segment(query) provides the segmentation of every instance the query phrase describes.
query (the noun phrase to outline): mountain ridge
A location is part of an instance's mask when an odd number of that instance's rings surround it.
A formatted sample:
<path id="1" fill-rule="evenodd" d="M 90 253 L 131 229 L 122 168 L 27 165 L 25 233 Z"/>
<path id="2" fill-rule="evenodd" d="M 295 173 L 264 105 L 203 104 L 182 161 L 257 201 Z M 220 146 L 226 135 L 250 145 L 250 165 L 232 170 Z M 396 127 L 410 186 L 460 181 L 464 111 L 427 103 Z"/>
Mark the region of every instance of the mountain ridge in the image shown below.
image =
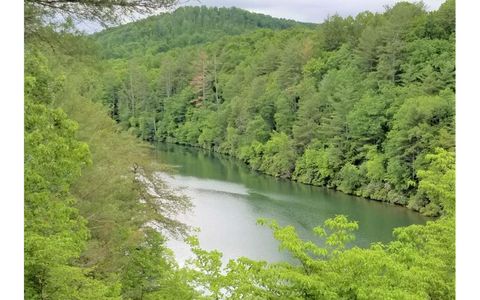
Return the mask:
<path id="1" fill-rule="evenodd" d="M 187 6 L 178 8 L 174 11 L 153 16 L 134 22 L 106 29 L 92 35 L 99 46 L 101 55 L 106 58 L 123 58 L 165 52 L 172 49 L 207 43 L 218 39 L 224 36 L 238 35 L 260 29 L 280 30 L 300 26 L 312 27 L 317 24 L 305 23 L 274 17 L 268 15 L 250 12 L 236 7 L 227 8 L 209 7 L 202 6 L 198 7 Z"/>

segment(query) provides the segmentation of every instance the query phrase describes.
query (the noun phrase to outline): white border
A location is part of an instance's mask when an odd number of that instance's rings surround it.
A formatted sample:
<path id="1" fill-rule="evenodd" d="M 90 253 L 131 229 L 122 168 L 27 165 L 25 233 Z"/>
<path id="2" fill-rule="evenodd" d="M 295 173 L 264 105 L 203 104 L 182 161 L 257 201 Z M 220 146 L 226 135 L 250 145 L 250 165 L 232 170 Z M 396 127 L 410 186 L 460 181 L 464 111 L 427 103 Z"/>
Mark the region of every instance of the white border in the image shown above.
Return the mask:
<path id="1" fill-rule="evenodd" d="M 1 191 L 2 207 L 0 211 L 1 244 L 0 263 L 1 267 L 0 280 L 2 288 L 0 293 L 2 299 L 23 299 L 23 193 L 23 85 L 23 3 L 19 1 L 3 1 L 0 13 L 0 23 L 2 44 L 0 57 L 1 61 L 1 109 L 0 124 L 2 141 L 1 146 Z"/>
<path id="2" fill-rule="evenodd" d="M 478 284 L 480 267 L 478 250 L 480 245 L 478 238 L 479 234 L 479 215 L 480 211 L 479 182 L 480 177 L 478 173 L 480 169 L 479 160 L 479 134 L 478 121 L 480 117 L 480 89 L 478 72 L 480 71 L 479 57 L 480 53 L 478 35 L 479 21 L 479 5 L 478 1 L 457 0 L 457 63 L 457 112 L 456 116 L 457 124 L 456 128 L 457 146 L 457 174 L 456 178 L 457 188 L 457 236 L 456 250 L 457 264 L 457 273 L 456 277 L 457 289 L 457 299 L 473 299 L 478 296 Z"/>

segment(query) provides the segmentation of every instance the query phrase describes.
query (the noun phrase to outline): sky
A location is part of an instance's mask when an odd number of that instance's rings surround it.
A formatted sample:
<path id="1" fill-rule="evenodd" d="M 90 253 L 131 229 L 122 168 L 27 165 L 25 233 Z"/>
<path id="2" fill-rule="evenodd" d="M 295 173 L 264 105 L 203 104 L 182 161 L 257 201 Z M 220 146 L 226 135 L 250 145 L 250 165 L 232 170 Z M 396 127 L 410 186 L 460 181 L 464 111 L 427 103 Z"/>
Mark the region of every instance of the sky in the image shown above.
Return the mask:
<path id="1" fill-rule="evenodd" d="M 223 7 L 230 7 L 234 6 L 240 8 L 250 11 L 270 15 L 275 17 L 291 19 L 304 22 L 320 23 L 330 15 L 337 13 L 344 17 L 349 15 L 354 16 L 363 11 L 380 12 L 384 11 L 384 5 L 394 5 L 399 0 L 180 0 L 182 5 L 195 6 L 199 5 Z M 428 10 L 436 10 L 445 0 L 423 0 Z M 408 1 L 411 2 L 419 2 L 417 1 Z"/>
<path id="2" fill-rule="evenodd" d="M 302 22 L 321 23 L 329 16 L 337 14 L 343 17 L 350 16 L 354 16 L 363 11 L 380 12 L 384 11 L 386 5 L 391 6 L 402 0 L 180 0 L 177 6 L 197 6 L 204 5 L 210 7 L 235 7 L 280 18 L 290 19 Z M 102 26 L 94 22 L 84 21 L 77 23 L 77 28 L 87 33 L 91 33 L 102 30 Z M 426 6 L 427 10 L 435 10 L 446 0 L 423 0 Z M 124 23 L 142 19 L 142 15 L 141 16 L 127 17 Z M 416 0 L 403 0 L 410 2 L 419 2 Z"/>

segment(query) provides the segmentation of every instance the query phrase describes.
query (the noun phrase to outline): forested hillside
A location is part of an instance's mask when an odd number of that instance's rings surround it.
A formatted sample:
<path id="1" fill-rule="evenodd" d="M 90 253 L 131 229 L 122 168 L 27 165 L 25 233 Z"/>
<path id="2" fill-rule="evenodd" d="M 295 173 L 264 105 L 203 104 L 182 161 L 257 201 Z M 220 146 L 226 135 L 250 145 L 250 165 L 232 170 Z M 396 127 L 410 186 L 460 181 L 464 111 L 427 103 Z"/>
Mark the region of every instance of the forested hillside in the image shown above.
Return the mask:
<path id="1" fill-rule="evenodd" d="M 103 103 L 110 107 L 112 117 L 144 140 L 170 142 L 202 147 L 237 157 L 254 169 L 271 175 L 336 189 L 346 193 L 408 206 L 427 215 L 438 216 L 443 208 L 422 189 L 422 172 L 430 170 L 429 155 L 442 151 L 455 152 L 455 99 L 455 2 L 448 0 L 437 11 L 427 12 L 422 4 L 399 3 L 380 14 L 362 13 L 353 18 L 332 17 L 317 27 L 298 26 L 280 31 L 265 29 L 236 36 L 226 36 L 214 42 L 150 55 L 159 51 L 140 47 L 137 58 L 110 60 L 105 77 L 107 85 Z M 191 24 L 198 21 L 197 15 L 209 16 L 217 11 L 192 8 L 164 17 L 169 22 L 185 22 L 185 12 L 190 12 Z M 128 26 L 150 32 L 156 18 Z M 104 32 L 97 39 L 102 46 L 104 41 L 117 36 L 113 30 Z M 229 32 L 231 23 L 216 22 L 214 27 Z M 238 10 L 223 10 L 224 14 L 250 15 Z M 165 22 L 160 15 L 157 25 Z"/>
<path id="2" fill-rule="evenodd" d="M 175 1 L 163 0 L 42 1 L 28 0 L 25 5 L 25 106 L 24 299 L 315 299 L 453 299 L 455 295 L 455 149 L 454 137 L 455 37 L 454 1 L 447 0 L 438 11 L 428 13 L 419 5 L 400 3 L 381 14 L 364 13 L 354 18 L 333 17 L 316 28 L 298 26 L 283 30 L 261 29 L 235 36 L 227 34 L 217 40 L 157 54 L 146 49 L 121 53 L 122 58 L 105 60 L 90 38 L 77 33 L 70 23 L 54 26 L 44 21 L 52 14 L 82 8 L 83 17 L 93 19 L 131 10 L 125 3 L 148 5 L 156 9 Z M 268 226 L 284 251 L 288 251 L 297 263 L 269 263 L 241 257 L 222 266 L 220 252 L 203 250 L 186 226 L 178 221 L 175 215 L 190 208 L 190 201 L 155 177 L 154 172 L 165 168 L 150 158 L 150 145 L 139 140 L 166 141 L 202 147 L 238 157 L 258 171 L 307 183 L 334 187 L 342 191 L 402 204 L 440 217 L 426 224 L 395 229 L 392 243 L 376 243 L 367 248 L 349 247 L 360 224 L 339 215 L 313 229 L 325 246 L 301 240 L 292 226 L 281 227 L 273 220 L 258 220 L 259 225 Z M 195 255 L 181 268 L 164 242 L 171 235 L 186 237 Z"/>
<path id="3" fill-rule="evenodd" d="M 166 168 L 158 164 L 152 164 L 150 149 L 128 133 L 120 131 L 117 124 L 109 118 L 105 108 L 88 100 L 100 91 L 85 83 L 88 74 L 94 74 L 99 71 L 93 58 L 82 53 L 87 46 L 81 38 L 50 32 L 52 39 L 46 44 L 28 43 L 25 50 L 25 237 L 24 245 L 25 257 L 25 299 L 140 299 L 145 290 L 151 291 L 153 299 L 171 299 L 172 295 L 184 299 L 191 299 L 195 293 L 189 288 L 175 263 L 171 251 L 164 246 L 165 236 L 148 226 L 161 229 L 165 234 L 184 235 L 188 228 L 173 217 L 191 206 L 189 201 L 156 180 L 151 172 Z M 170 287 L 159 291 L 151 285 L 155 283 Z M 153 189 L 145 186 L 145 182 L 149 182 Z M 55 52 L 50 48 L 53 42 L 55 46 Z"/>
<path id="4" fill-rule="evenodd" d="M 201 7 L 181 7 L 170 13 L 165 13 L 147 18 L 139 21 L 108 29 L 96 34 L 95 37 L 99 44 L 103 56 L 109 58 L 120 58 L 136 56 L 154 55 L 172 49 L 215 41 L 226 35 L 236 35 L 262 28 L 274 29 L 284 29 L 302 24 L 294 21 L 274 18 L 266 15 L 252 13 L 236 8 L 211 8 L 203 6 Z"/>

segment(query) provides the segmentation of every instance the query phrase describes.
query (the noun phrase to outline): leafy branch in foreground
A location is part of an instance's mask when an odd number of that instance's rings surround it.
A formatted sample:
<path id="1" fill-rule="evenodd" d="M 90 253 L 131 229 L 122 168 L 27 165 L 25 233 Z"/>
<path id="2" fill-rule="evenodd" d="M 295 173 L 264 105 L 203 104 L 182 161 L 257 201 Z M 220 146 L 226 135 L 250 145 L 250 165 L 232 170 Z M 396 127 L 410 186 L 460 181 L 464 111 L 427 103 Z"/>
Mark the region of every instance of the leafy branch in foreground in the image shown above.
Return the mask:
<path id="1" fill-rule="evenodd" d="M 189 208 L 189 201 L 167 187 L 154 176 L 154 171 L 165 169 L 153 160 L 150 148 L 127 133 L 119 131 L 114 121 L 109 118 L 104 108 L 81 96 L 93 91 L 86 83 L 83 72 L 94 71 L 78 59 L 71 63 L 57 51 L 54 56 L 45 49 L 38 48 L 33 51 L 30 47 L 25 64 L 25 279 L 25 299 L 119 299 L 124 296 L 134 299 L 149 299 L 168 298 L 192 299 L 195 292 L 188 288 L 183 275 L 178 269 L 170 251 L 165 246 L 165 237 L 155 229 L 162 229 L 162 233 L 185 234 L 187 227 L 174 219 L 175 213 Z M 65 72 L 64 66 L 69 66 L 73 72 Z"/>
<path id="2" fill-rule="evenodd" d="M 197 239 L 193 238 L 190 243 L 195 257 L 187 263 L 186 272 L 191 274 L 189 281 L 192 287 L 203 293 L 207 299 L 453 299 L 455 290 L 454 276 L 455 248 L 454 241 L 455 237 L 454 220 L 449 217 L 444 217 L 437 221 L 428 223 L 424 226 L 417 225 L 395 230 L 395 240 L 387 244 L 376 243 L 365 249 L 354 247 L 346 250 L 346 244 L 354 239 L 353 231 L 358 229 L 358 224 L 341 215 L 325 221 L 323 227 L 316 227 L 315 232 L 322 237 L 325 245 L 321 247 L 310 241 L 302 241 L 292 226 L 281 227 L 273 220 L 259 220 L 260 224 L 268 226 L 273 230 L 274 237 L 280 242 L 280 248 L 288 251 L 301 264 L 279 263 L 270 263 L 243 258 L 232 260 L 225 266 L 222 265 L 220 252 L 202 250 Z"/>

